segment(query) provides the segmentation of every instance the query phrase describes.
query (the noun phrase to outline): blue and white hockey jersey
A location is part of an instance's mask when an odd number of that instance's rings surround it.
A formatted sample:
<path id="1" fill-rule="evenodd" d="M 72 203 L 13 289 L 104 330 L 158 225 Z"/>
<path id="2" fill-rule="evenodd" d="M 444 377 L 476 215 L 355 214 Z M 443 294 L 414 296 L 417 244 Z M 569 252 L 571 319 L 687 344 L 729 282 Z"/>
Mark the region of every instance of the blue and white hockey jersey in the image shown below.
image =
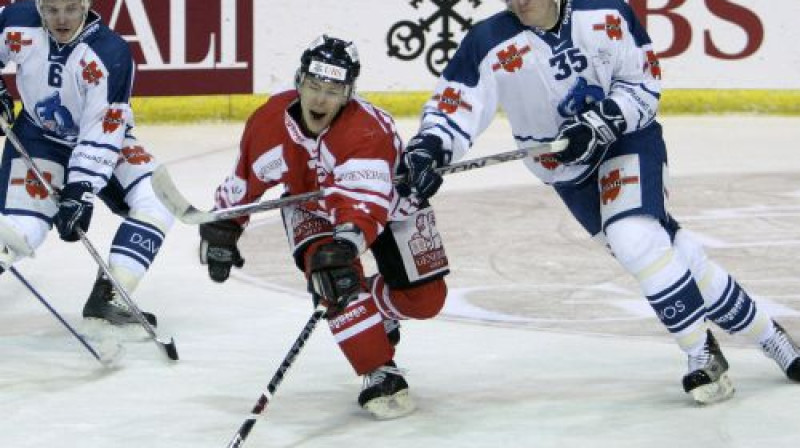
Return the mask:
<path id="1" fill-rule="evenodd" d="M 567 0 L 558 32 L 548 32 L 523 25 L 511 11 L 503 11 L 475 25 L 466 35 L 439 80 L 433 96 L 425 105 L 420 132 L 438 135 L 453 152 L 453 161 L 463 157 L 479 134 L 485 130 L 500 107 L 507 114 L 515 140 L 520 147 L 553 140 L 565 118 L 583 111 L 586 104 L 606 98 L 612 98 L 623 112 L 627 125 L 626 133 L 636 132 L 654 122 L 660 96 L 660 68 L 649 38 L 629 7 L 623 0 Z M 536 163 L 530 158 L 524 163 L 545 183 L 559 183 L 581 178 L 589 166 L 563 166 L 548 158 Z"/>
<path id="2" fill-rule="evenodd" d="M 64 144 L 67 151 L 72 148 L 66 182 L 90 181 L 96 192 L 106 185 L 117 162 L 122 144 L 128 129 L 134 125 L 129 103 L 134 75 L 134 65 L 127 43 L 104 24 L 96 13 L 90 11 L 85 28 L 70 44 L 58 44 L 43 26 L 33 0 L 12 4 L 0 9 L 0 63 L 4 67 L 11 62 L 17 63 L 16 83 L 25 109 L 16 120 L 29 120 L 42 129 L 44 137 Z"/>

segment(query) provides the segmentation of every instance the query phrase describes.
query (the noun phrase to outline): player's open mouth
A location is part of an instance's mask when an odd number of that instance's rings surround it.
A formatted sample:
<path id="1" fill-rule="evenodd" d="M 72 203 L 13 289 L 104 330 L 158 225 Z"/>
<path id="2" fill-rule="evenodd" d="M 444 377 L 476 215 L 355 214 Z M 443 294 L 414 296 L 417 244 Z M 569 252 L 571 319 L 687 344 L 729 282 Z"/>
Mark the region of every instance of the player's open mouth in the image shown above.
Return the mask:
<path id="1" fill-rule="evenodd" d="M 326 113 L 322 113 L 313 111 L 309 111 L 309 113 L 312 119 L 316 121 L 322 120 L 326 115 Z"/>

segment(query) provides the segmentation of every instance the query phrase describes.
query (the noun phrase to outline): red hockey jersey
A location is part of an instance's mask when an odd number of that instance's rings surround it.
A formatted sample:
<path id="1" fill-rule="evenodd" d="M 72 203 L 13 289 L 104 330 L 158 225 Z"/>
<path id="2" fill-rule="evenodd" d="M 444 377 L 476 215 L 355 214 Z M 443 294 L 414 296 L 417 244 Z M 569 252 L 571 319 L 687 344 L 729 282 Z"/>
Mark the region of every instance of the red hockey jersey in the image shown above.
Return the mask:
<path id="1" fill-rule="evenodd" d="M 234 171 L 217 189 L 215 199 L 217 209 L 255 202 L 269 189 L 281 183 L 290 195 L 323 189 L 325 193 L 323 199 L 304 204 L 303 208 L 330 221 L 333 226 L 346 222 L 354 222 L 363 232 L 368 246 L 372 243 L 386 224 L 394 193 L 393 174 L 402 146 L 393 120 L 388 114 L 359 98 L 351 99 L 330 126 L 314 139 L 304 136 L 300 125 L 288 110 L 300 107 L 297 90 L 290 90 L 273 96 L 253 113 L 246 124 L 240 144 L 240 154 Z M 246 224 L 248 217 L 238 219 L 240 224 Z"/>

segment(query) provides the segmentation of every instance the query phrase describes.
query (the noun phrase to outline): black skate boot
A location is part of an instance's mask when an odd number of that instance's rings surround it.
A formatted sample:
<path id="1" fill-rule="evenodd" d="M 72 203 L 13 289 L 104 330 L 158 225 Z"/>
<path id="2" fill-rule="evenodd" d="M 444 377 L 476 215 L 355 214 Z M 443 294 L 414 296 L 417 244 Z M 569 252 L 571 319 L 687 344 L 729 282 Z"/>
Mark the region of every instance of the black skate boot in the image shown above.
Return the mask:
<path id="1" fill-rule="evenodd" d="M 776 328 L 775 334 L 761 344 L 762 349 L 765 355 L 773 359 L 791 380 L 800 382 L 800 350 L 788 334 L 778 323 L 773 321 Z"/>
<path id="2" fill-rule="evenodd" d="M 710 330 L 707 330 L 707 339 L 701 352 L 697 356 L 689 355 L 688 360 L 689 373 L 683 377 L 683 385 L 685 392 L 690 393 L 695 401 L 700 404 L 710 404 L 725 400 L 733 396 L 734 390 L 732 383 L 728 377 L 727 372 L 729 366 Z"/>
<path id="3" fill-rule="evenodd" d="M 117 293 L 114 289 L 111 281 L 102 274 L 100 274 L 95 283 L 92 291 L 83 309 L 83 318 L 98 319 L 104 320 L 113 325 L 118 326 L 133 324 L 139 324 L 139 322 L 124 302 L 117 297 Z M 157 326 L 157 319 L 152 313 L 146 312 L 142 312 L 146 320 L 153 326 Z"/>
<path id="4" fill-rule="evenodd" d="M 368 411 L 379 420 L 398 418 L 413 412 L 415 406 L 408 392 L 408 385 L 403 376 L 403 371 L 397 368 L 393 360 L 364 376 L 364 386 L 358 398 L 359 405 Z"/>

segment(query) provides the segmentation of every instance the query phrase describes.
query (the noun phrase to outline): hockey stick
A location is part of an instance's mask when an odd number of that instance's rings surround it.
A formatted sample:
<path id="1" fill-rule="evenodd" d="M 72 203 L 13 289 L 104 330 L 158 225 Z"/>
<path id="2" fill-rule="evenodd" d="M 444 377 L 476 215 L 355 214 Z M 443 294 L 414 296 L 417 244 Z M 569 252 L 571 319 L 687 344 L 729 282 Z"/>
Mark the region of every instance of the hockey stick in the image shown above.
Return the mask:
<path id="1" fill-rule="evenodd" d="M 278 369 L 274 374 L 266 390 L 261 395 L 252 409 L 249 417 L 247 417 L 227 446 L 227 448 L 236 448 L 241 447 L 255 424 L 258 418 L 265 410 L 273 396 L 277 388 L 281 383 L 286 373 L 290 368 L 312 333 L 320 319 L 324 316 L 327 310 L 327 306 L 323 304 L 318 304 L 311 316 L 282 362 Z"/>
<path id="2" fill-rule="evenodd" d="M 44 298 L 18 271 L 15 267 L 10 266 L 9 271 L 35 296 L 66 329 L 89 351 L 93 357 L 99 361 L 104 367 L 111 367 L 122 354 L 122 347 L 118 344 L 115 345 L 113 352 L 101 351 L 97 350 L 68 323 Z"/>
<path id="3" fill-rule="evenodd" d="M 178 189 L 171 178 L 165 166 L 161 165 L 153 171 L 152 182 L 155 193 L 166 207 L 181 221 L 186 224 L 198 224 L 239 217 L 317 199 L 324 195 L 324 191 L 314 191 L 272 200 L 235 206 L 223 209 L 204 211 L 192 205 Z M 507 162 L 532 157 L 538 161 L 542 156 L 563 150 L 566 145 L 566 141 L 558 141 L 550 143 L 545 143 L 528 148 L 519 149 L 455 163 L 435 170 L 440 174 L 447 175 L 482 168 Z M 393 182 L 400 183 L 405 182 L 405 177 L 398 177 Z"/>
<path id="4" fill-rule="evenodd" d="M 82 229 L 77 227 L 76 231 L 81 241 L 100 268 L 138 321 L 153 340 L 164 352 L 169 359 L 176 362 L 179 358 L 173 337 L 167 342 L 159 339 L 153 327 L 147 320 L 140 310 L 117 280 L 111 273 L 109 267 L 97 251 Z M 58 205 L 60 193 L 56 188 L 52 186 L 42 173 L 27 151 L 18 139 L 8 122 L 0 116 L 0 126 L 13 146 L 23 159 L 40 184 L 46 189 L 50 198 Z"/>

